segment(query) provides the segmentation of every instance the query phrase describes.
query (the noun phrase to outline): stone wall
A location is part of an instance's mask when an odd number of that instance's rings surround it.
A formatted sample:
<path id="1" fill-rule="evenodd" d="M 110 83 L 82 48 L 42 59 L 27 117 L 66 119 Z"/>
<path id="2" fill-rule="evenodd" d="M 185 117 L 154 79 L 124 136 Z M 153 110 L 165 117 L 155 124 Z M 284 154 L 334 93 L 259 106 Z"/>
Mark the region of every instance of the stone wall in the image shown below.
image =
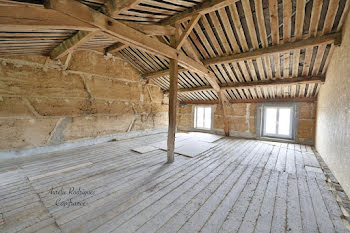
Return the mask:
<path id="1" fill-rule="evenodd" d="M 234 136 L 252 138 L 257 138 L 256 128 L 257 108 L 259 104 L 253 103 L 239 103 L 235 104 L 229 104 L 227 107 L 227 116 L 229 119 L 230 136 Z M 310 144 L 314 143 L 315 132 L 316 104 L 314 103 L 297 103 L 298 108 L 297 137 L 297 142 L 301 143 Z M 193 105 L 180 105 L 178 113 L 178 126 L 180 130 L 189 130 L 193 129 L 194 116 L 193 111 Z M 221 108 L 217 106 L 214 106 L 214 117 L 213 132 L 219 133 L 223 134 L 224 127 L 222 117 Z"/>
<path id="2" fill-rule="evenodd" d="M 349 15 L 344 26 L 343 37 L 341 46 L 335 48 L 327 71 L 325 84 L 321 88 L 318 96 L 317 119 L 316 142 L 316 148 L 334 174 L 335 176 L 350 197 L 350 110 L 350 51 L 350 20 Z"/>
<path id="3" fill-rule="evenodd" d="M 100 137 L 128 132 L 148 130 L 167 127 L 167 117 L 168 105 L 163 104 L 163 94 L 158 86 L 141 81 L 139 73 L 128 63 L 118 57 L 106 57 L 95 52 L 81 51 L 73 54 L 70 60 L 53 61 L 43 56 L 27 56 L 5 57 L 0 58 L 0 150 L 19 149 L 58 144 L 79 139 Z"/>

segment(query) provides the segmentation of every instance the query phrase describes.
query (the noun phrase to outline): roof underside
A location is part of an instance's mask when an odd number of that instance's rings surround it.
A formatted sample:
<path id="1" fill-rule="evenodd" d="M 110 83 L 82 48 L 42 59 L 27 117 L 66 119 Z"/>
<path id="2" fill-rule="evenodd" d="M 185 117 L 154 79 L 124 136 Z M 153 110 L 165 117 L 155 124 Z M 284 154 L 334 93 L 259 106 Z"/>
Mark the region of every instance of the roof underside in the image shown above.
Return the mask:
<path id="1" fill-rule="evenodd" d="M 341 30 L 348 7 L 349 1 L 343 0 L 281 0 L 277 2 L 272 0 L 240 0 L 214 11 L 202 15 L 181 48 L 182 52 L 195 60 L 204 62 L 212 58 L 234 54 L 238 54 L 304 39 L 330 34 Z M 212 64 L 207 64 L 208 69 L 213 72 L 220 86 L 229 86 L 233 84 L 302 77 L 324 77 L 333 49 L 335 45 L 331 42 L 264 55 L 252 58 Z M 72 37 L 78 30 L 63 28 L 58 26 L 52 29 L 9 27 L 0 31 L 0 55 L 47 54 L 66 39 Z M 203 1 L 193 0 L 142 0 L 130 8 L 119 12 L 114 18 L 119 20 L 147 24 L 154 24 L 195 6 Z M 226 97 L 231 100 L 315 97 L 319 90 L 321 83 L 257 86 L 234 88 L 225 90 Z M 167 58 L 150 54 L 135 47 L 130 46 L 116 52 L 128 61 L 145 76 L 151 73 L 168 69 L 170 63 Z M 178 89 L 202 87 L 211 86 L 206 78 L 194 72 L 186 71 L 179 72 Z M 100 31 L 83 44 L 75 49 L 100 50 L 119 42 L 107 34 Z M 217 93 L 211 89 L 193 92 L 179 92 L 178 99 L 182 101 L 203 100 L 218 100 Z M 37 8 L 43 8 L 42 1 L 0 1 L 0 15 L 6 15 L 6 10 L 9 6 L 15 7 L 19 10 L 28 4 Z M 160 86 L 164 90 L 169 90 L 169 75 L 152 78 L 153 82 Z M 80 1 L 95 9 L 100 9 L 106 1 L 102 0 Z M 165 43 L 169 43 L 169 36 L 153 36 Z M 190 20 L 182 22 L 180 28 L 184 31 Z"/>

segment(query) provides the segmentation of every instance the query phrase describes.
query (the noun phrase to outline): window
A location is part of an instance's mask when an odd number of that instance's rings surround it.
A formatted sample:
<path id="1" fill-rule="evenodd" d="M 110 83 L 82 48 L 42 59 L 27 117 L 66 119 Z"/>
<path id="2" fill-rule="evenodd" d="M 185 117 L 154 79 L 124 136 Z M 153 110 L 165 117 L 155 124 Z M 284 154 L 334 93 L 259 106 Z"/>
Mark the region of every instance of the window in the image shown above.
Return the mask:
<path id="1" fill-rule="evenodd" d="M 194 128 L 205 129 L 211 129 L 212 117 L 212 110 L 211 106 L 195 106 L 194 117 Z"/>
<path id="2" fill-rule="evenodd" d="M 294 119 L 293 120 L 294 113 L 294 109 L 295 108 L 286 106 L 287 107 L 284 107 L 264 106 L 263 123 L 263 136 L 272 137 L 291 139 L 293 139 L 293 135 Z"/>

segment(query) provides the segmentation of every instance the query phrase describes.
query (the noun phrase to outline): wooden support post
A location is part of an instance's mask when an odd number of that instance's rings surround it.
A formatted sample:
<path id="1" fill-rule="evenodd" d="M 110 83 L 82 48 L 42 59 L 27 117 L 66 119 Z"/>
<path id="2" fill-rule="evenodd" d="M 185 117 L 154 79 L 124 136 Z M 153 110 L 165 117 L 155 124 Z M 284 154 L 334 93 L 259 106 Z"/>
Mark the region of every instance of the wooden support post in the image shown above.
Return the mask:
<path id="1" fill-rule="evenodd" d="M 175 59 L 171 58 L 170 61 L 170 80 L 169 101 L 169 110 L 168 114 L 169 118 L 168 135 L 167 148 L 168 148 L 167 153 L 167 162 L 171 164 L 174 160 L 175 139 L 176 127 L 176 116 L 177 100 L 178 78 L 178 59 Z M 175 36 L 170 36 L 170 40 L 171 46 L 175 47 L 176 43 Z"/>
<path id="2" fill-rule="evenodd" d="M 224 93 L 224 91 L 219 91 L 218 93 L 219 99 L 219 103 L 222 111 L 222 115 L 224 126 L 224 130 L 225 136 L 229 136 L 229 122 L 226 116 L 227 116 L 227 112 L 226 108 L 227 108 L 228 101 Z"/>

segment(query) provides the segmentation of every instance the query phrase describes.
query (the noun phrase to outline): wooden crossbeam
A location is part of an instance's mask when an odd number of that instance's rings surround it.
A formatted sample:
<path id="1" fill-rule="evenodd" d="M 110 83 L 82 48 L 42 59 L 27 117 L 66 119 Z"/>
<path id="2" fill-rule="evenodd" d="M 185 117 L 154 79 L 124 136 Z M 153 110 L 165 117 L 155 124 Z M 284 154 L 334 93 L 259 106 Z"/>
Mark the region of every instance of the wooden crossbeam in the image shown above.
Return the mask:
<path id="1" fill-rule="evenodd" d="M 0 6 L 0 31 L 12 31 L 15 29 L 16 31 L 27 30 L 42 30 L 65 29 L 77 30 L 90 31 L 95 31 L 96 27 L 90 25 L 84 22 L 77 20 L 59 12 L 52 10 L 42 8 L 38 7 L 12 6 Z"/>
<path id="2" fill-rule="evenodd" d="M 125 48 L 129 46 L 120 42 L 118 42 L 106 48 L 105 49 L 105 54 L 110 53 L 115 53 L 119 51 L 124 49 Z"/>
<path id="3" fill-rule="evenodd" d="M 159 43 L 157 39 L 148 37 L 148 36 L 116 20 L 90 8 L 76 1 L 64 0 L 47 0 L 45 6 L 48 8 L 53 9 L 92 25 L 98 28 L 117 40 L 123 43 L 132 45 L 138 48 L 161 57 L 165 57 L 171 59 L 178 59 L 179 65 L 206 77 L 211 73 L 201 62 L 198 62 L 183 54 L 178 55 L 178 51 L 170 46 L 163 43 Z"/>
<path id="4" fill-rule="evenodd" d="M 165 25 L 149 24 L 142 24 L 133 22 L 129 22 L 125 21 L 124 24 L 139 31 L 144 33 L 145 34 L 150 36 L 165 35 L 174 35 L 175 33 L 175 27 L 169 25 Z"/>
<path id="5" fill-rule="evenodd" d="M 265 56 L 278 53 L 285 52 L 296 49 L 301 49 L 318 45 L 333 43 L 340 46 L 342 37 L 340 31 L 339 33 L 335 33 L 317 37 L 301 40 L 299 41 L 286 43 L 281 45 L 277 45 L 266 48 L 257 49 L 252 51 L 241 53 L 234 54 L 227 56 L 221 56 L 207 59 L 203 60 L 203 65 L 208 66 L 218 64 L 222 64 L 247 60 Z M 159 71 L 146 74 L 153 78 L 162 77 L 164 73 L 169 72 L 165 70 L 160 72 Z"/>
<path id="6" fill-rule="evenodd" d="M 334 45 L 340 45 L 342 36 L 340 32 L 334 33 L 317 37 L 310 38 L 282 44 L 276 45 L 270 47 L 258 49 L 251 51 L 243 53 L 239 53 L 226 56 L 216 57 L 207 59 L 202 62 L 207 66 L 217 64 L 224 64 L 230 62 L 235 62 L 237 61 L 253 59 L 258 57 L 270 55 L 278 53 L 287 52 L 291 50 L 297 49 L 301 49 L 318 45 L 334 43 Z"/>
<path id="7" fill-rule="evenodd" d="M 65 40 L 56 47 L 50 52 L 50 55 L 51 59 L 57 59 L 62 57 L 66 55 L 81 45 L 85 43 L 91 39 L 92 37 L 98 33 L 98 31 L 91 32 L 85 31 L 79 31 L 71 37 Z"/>
<path id="8" fill-rule="evenodd" d="M 199 20 L 201 16 L 200 14 L 197 14 L 193 15 L 190 21 L 186 27 L 184 33 L 183 31 L 180 37 L 177 41 L 176 49 L 179 50 L 180 50 L 183 44 L 187 38 L 188 36 L 192 31 L 194 27 L 197 23 Z"/>
<path id="9" fill-rule="evenodd" d="M 174 15 L 161 21 L 162 26 L 163 25 L 172 25 L 176 23 L 177 22 L 182 22 L 189 19 L 195 14 L 201 14 L 201 15 L 217 10 L 226 6 L 230 4 L 233 4 L 239 0 L 206 0 L 208 1 L 203 1 L 203 2 L 196 5 L 195 6 L 184 11 Z"/>
<path id="10" fill-rule="evenodd" d="M 259 103 L 278 102 L 313 102 L 317 101 L 317 98 L 315 97 L 300 97 L 296 98 L 284 98 L 264 99 L 241 99 L 231 100 L 227 101 L 231 104 L 244 103 Z M 185 105 L 189 104 L 200 105 L 206 105 L 219 104 L 219 101 L 217 100 L 191 100 L 187 101 L 181 101 L 180 104 Z"/>
<path id="11" fill-rule="evenodd" d="M 228 85 L 221 85 L 220 88 L 221 91 L 236 89 L 243 89 L 261 87 L 266 87 L 280 85 L 292 85 L 313 84 L 322 84 L 326 81 L 324 77 L 313 76 L 315 77 L 303 77 L 291 78 L 293 77 L 280 79 L 270 80 L 264 80 L 248 82 L 243 83 L 239 82 L 227 84 Z M 192 93 L 204 91 L 213 91 L 214 89 L 210 86 L 200 86 L 202 87 L 188 88 L 184 88 L 178 89 L 178 93 Z M 168 94 L 167 90 L 163 93 Z"/>

